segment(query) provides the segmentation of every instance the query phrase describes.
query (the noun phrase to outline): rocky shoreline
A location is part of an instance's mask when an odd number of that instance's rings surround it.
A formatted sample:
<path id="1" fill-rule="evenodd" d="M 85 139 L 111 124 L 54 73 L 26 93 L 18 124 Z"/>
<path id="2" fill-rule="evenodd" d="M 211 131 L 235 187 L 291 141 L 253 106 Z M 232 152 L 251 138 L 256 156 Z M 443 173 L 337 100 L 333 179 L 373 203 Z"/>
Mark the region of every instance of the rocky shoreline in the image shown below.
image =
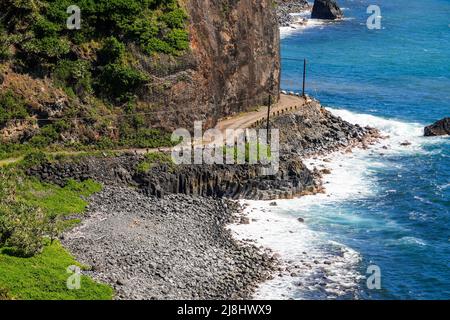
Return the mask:
<path id="1" fill-rule="evenodd" d="M 91 266 L 91 270 L 85 273 L 97 280 L 108 283 L 114 287 L 117 299 L 245 299 L 250 297 L 257 284 L 270 278 L 277 263 L 269 251 L 264 252 L 251 245 L 240 243 L 232 239 L 225 226 L 233 221 L 232 217 L 239 208 L 236 203 L 224 200 L 180 195 L 171 195 L 161 199 L 146 196 L 130 188 L 107 186 L 103 191 L 90 198 L 90 205 L 82 224 L 64 235 L 62 242 L 77 258 L 81 262 Z"/>
<path id="2" fill-rule="evenodd" d="M 183 166 L 175 168 L 167 164 L 156 164 L 147 172 L 142 172 L 137 169 L 144 156 L 127 154 L 118 156 L 94 156 L 44 163 L 29 170 L 28 174 L 36 176 L 42 180 L 63 185 L 70 179 L 83 180 L 91 178 L 103 183 L 104 190 L 90 198 L 90 204 L 81 224 L 63 235 L 62 243 L 81 262 L 91 267 L 87 274 L 100 281 L 111 284 L 116 290 L 116 299 L 241 299 L 250 298 L 259 284 L 271 278 L 282 267 L 271 252 L 261 247 L 257 248 L 248 242 L 235 240 L 227 228 L 231 223 L 244 224 L 254 223 L 244 213 L 238 203 L 229 199 L 258 199 L 262 200 L 287 199 L 304 194 L 322 192 L 321 175 L 326 173 L 315 169 L 310 171 L 303 163 L 304 159 L 340 150 L 349 150 L 354 147 L 366 147 L 380 138 L 378 130 L 351 124 L 333 115 L 313 99 L 308 106 L 293 113 L 281 115 L 272 120 L 271 127 L 280 129 L 280 173 L 276 176 L 261 176 L 250 166 Z M 291 267 L 287 272 L 296 272 Z"/>
<path id="3" fill-rule="evenodd" d="M 291 14 L 299 13 L 303 11 L 312 9 L 306 0 L 277 0 L 277 14 L 278 22 L 280 27 L 287 27 L 291 26 L 294 22 L 294 20 Z"/>

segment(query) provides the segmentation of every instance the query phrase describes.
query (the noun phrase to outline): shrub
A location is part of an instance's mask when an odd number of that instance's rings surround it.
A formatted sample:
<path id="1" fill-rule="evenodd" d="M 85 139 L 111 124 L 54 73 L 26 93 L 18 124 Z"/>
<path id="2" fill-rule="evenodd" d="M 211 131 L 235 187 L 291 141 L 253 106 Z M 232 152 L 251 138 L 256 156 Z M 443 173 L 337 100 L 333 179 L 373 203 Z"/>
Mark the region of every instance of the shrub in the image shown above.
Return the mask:
<path id="1" fill-rule="evenodd" d="M 61 30 L 61 24 L 56 24 L 47 20 L 44 18 L 40 17 L 35 23 L 33 27 L 33 29 L 35 36 L 39 38 L 52 37 L 56 37 Z"/>
<path id="2" fill-rule="evenodd" d="M 116 147 L 117 143 L 110 138 L 108 137 L 102 137 L 97 141 L 95 142 L 95 146 L 96 148 L 105 150 L 106 149 L 111 149 L 115 147 Z"/>
<path id="3" fill-rule="evenodd" d="M 171 47 L 175 49 L 176 50 L 172 53 L 177 53 L 177 51 L 183 51 L 189 48 L 189 40 L 188 35 L 186 31 L 181 29 L 173 29 L 168 33 L 166 37 L 166 41 L 171 45 Z"/>
<path id="4" fill-rule="evenodd" d="M 7 91 L 4 93 L 0 93 L 0 126 L 4 125 L 8 121 L 12 119 L 23 119 L 27 117 L 28 113 L 23 100 L 14 95 L 13 91 Z"/>
<path id="5" fill-rule="evenodd" d="M 175 51 L 170 45 L 170 44 L 158 38 L 154 37 L 154 38 L 149 39 L 143 46 L 144 51 L 149 54 L 153 53 L 154 52 L 159 52 L 163 53 L 170 54 L 174 53 Z"/>
<path id="6" fill-rule="evenodd" d="M 33 39 L 23 44 L 23 49 L 28 53 L 34 54 L 46 58 L 60 58 L 70 52 L 70 43 L 66 39 L 62 39 L 55 37 L 46 37 L 41 39 Z"/>
<path id="7" fill-rule="evenodd" d="M 55 84 L 63 88 L 72 90 L 72 92 L 78 96 L 84 96 L 88 94 L 92 93 L 92 77 L 90 69 L 92 67 L 88 61 L 78 60 L 74 61 L 66 60 L 61 60 L 56 67 L 53 73 L 53 77 Z"/>
<path id="8" fill-rule="evenodd" d="M 160 18 L 160 20 L 164 22 L 169 28 L 174 28 L 172 29 L 179 28 L 184 28 L 186 21 L 188 17 L 186 12 L 182 9 L 180 8 L 176 9 L 163 14 Z"/>
<path id="9" fill-rule="evenodd" d="M 30 140 L 31 145 L 32 145 L 36 147 L 45 147 L 52 144 L 57 141 L 59 137 L 59 133 L 56 130 L 54 126 L 50 124 L 43 127 L 41 129 L 38 135 L 33 136 Z"/>
<path id="10" fill-rule="evenodd" d="M 27 153 L 22 161 L 22 166 L 26 168 L 28 168 L 36 166 L 44 163 L 48 161 L 48 158 L 46 154 L 40 151 L 36 151 L 38 152 L 31 152 Z"/>
<path id="11" fill-rule="evenodd" d="M 0 62 L 7 60 L 11 57 L 11 54 L 9 49 L 8 46 L 3 43 L 0 42 Z"/>
<path id="12" fill-rule="evenodd" d="M 24 257 L 30 257 L 40 252 L 44 246 L 43 237 L 45 234 L 46 222 L 46 218 L 42 211 L 38 208 L 30 206 L 22 202 L 17 202 L 4 209 L 0 209 L 0 247 L 6 247 L 9 254 Z"/>
<path id="13" fill-rule="evenodd" d="M 140 163 L 138 164 L 137 171 L 143 173 L 148 173 L 151 168 L 156 165 L 160 165 L 163 164 L 168 165 L 170 170 L 172 170 L 175 168 L 175 164 L 173 162 L 170 154 L 168 154 L 160 152 L 156 152 L 152 153 L 149 153 L 145 155 L 145 159 Z"/>
<path id="14" fill-rule="evenodd" d="M 136 20 L 131 25 L 127 27 L 127 32 L 129 36 L 133 39 L 137 40 L 142 47 L 143 47 L 152 39 L 158 36 L 159 31 L 159 27 L 156 18 L 140 18 Z"/>
<path id="15" fill-rule="evenodd" d="M 104 42 L 102 49 L 98 52 L 98 60 L 101 65 L 105 65 L 118 62 L 122 59 L 125 53 L 125 45 L 112 36 L 112 37 L 107 38 Z"/>
<path id="16" fill-rule="evenodd" d="M 10 40 L 4 29 L 4 28 L 0 23 L 0 62 L 6 60 L 7 60 L 11 57 L 11 53 L 9 48 L 10 44 Z"/>
<path id="17" fill-rule="evenodd" d="M 149 80 L 147 76 L 139 71 L 125 65 L 115 63 L 107 65 L 100 76 L 98 87 L 98 90 L 102 93 L 112 97 L 119 101 L 125 101 L 130 99 L 135 91 Z"/>

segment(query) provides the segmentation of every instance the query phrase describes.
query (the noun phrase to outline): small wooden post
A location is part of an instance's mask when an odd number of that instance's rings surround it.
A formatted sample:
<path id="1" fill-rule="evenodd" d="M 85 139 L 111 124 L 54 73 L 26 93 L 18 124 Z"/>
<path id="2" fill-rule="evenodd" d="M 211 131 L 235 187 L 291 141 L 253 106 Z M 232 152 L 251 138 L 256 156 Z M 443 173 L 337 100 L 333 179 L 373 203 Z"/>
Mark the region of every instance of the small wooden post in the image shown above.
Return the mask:
<path id="1" fill-rule="evenodd" d="M 302 96 L 305 97 L 305 93 L 306 77 L 306 69 L 307 61 L 308 60 L 304 59 L 304 63 L 303 76 L 303 83 Z"/>
<path id="2" fill-rule="evenodd" d="M 269 145 L 269 138 L 270 122 L 270 116 L 271 108 L 272 98 L 270 94 L 269 96 L 268 102 L 268 106 L 267 123 L 267 145 Z"/>

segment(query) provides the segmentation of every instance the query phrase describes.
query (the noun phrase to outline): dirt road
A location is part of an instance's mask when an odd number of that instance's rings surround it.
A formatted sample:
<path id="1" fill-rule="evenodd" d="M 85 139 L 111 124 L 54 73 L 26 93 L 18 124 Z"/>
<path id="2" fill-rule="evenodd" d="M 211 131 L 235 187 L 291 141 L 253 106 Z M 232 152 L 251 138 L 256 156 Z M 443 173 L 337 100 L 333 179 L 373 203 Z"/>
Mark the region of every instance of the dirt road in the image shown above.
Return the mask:
<path id="1" fill-rule="evenodd" d="M 219 120 L 215 128 L 220 130 L 225 134 L 226 129 L 246 129 L 251 127 L 256 124 L 266 121 L 268 111 L 266 106 L 262 106 L 255 111 L 238 114 L 238 115 Z M 279 101 L 271 107 L 271 117 L 285 113 L 294 111 L 305 106 L 310 101 L 302 97 L 281 94 Z M 171 148 L 157 148 L 153 149 L 139 148 L 125 148 L 127 149 L 105 150 L 105 152 L 109 152 L 124 153 L 128 152 L 140 154 L 145 154 L 149 152 L 161 152 L 159 151 L 167 152 L 171 151 Z M 17 162 L 23 159 L 23 157 L 18 157 L 0 160 L 0 167 Z M 47 153 L 53 155 L 79 155 L 85 153 L 84 151 L 63 151 L 59 152 Z M 196 142 L 197 145 L 202 143 Z"/>

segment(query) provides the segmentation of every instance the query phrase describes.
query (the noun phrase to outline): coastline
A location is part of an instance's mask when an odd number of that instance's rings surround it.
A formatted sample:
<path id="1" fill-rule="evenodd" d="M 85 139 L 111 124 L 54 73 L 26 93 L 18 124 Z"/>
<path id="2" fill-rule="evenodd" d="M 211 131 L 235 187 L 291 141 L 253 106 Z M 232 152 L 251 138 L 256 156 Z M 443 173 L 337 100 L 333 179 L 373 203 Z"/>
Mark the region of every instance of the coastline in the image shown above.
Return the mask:
<path id="1" fill-rule="evenodd" d="M 320 178 L 325 192 L 275 202 L 242 200 L 241 204 L 246 208 L 242 216 L 252 223 L 245 225 L 232 224 L 228 226 L 235 238 L 271 250 L 281 262 L 272 279 L 261 283 L 253 296 L 254 299 L 361 299 L 360 286 L 365 277 L 360 267 L 363 259 L 360 253 L 344 243 L 337 241 L 322 228 L 328 219 L 358 219 L 357 216 L 329 216 L 324 212 L 320 217 L 314 216 L 317 210 L 326 210 L 327 206 L 335 206 L 346 201 L 357 201 L 374 195 L 373 183 L 367 176 L 368 167 L 384 166 L 381 162 L 386 155 L 392 155 L 417 152 L 421 149 L 422 137 L 420 124 L 410 124 L 363 114 L 356 114 L 345 110 L 327 109 L 334 114 L 354 123 L 365 125 L 370 124 L 380 128 L 380 137 L 368 144 L 361 144 L 324 154 L 313 154 L 303 160 L 310 169 L 324 172 Z"/>
<path id="2" fill-rule="evenodd" d="M 323 186 L 322 192 L 304 196 L 289 200 L 282 199 L 275 202 L 242 200 L 240 203 L 246 208 L 242 216 L 252 222 L 248 225 L 233 224 L 228 226 L 233 235 L 236 239 L 269 249 L 274 252 L 279 261 L 279 266 L 272 279 L 260 284 L 252 298 L 257 299 L 330 299 L 357 298 L 358 284 L 363 277 L 358 272 L 358 265 L 361 261 L 361 256 L 353 249 L 337 242 L 329 242 L 322 233 L 311 229 L 309 225 L 309 220 L 305 216 L 293 215 L 291 211 L 304 211 L 313 203 L 327 202 L 332 197 L 350 197 L 352 193 L 358 193 L 358 196 L 363 196 L 363 190 L 358 190 L 356 186 L 360 181 L 349 181 L 348 175 L 342 175 L 342 164 L 351 161 L 353 153 L 368 154 L 373 150 L 359 146 L 346 148 L 326 154 L 311 156 L 304 159 L 310 169 L 325 172 L 318 178 Z M 322 248 L 326 243 L 333 249 L 329 251 Z M 349 188 L 356 188 L 347 193 Z"/>
<path id="3" fill-rule="evenodd" d="M 103 191 L 91 197 L 89 206 L 81 224 L 63 235 L 62 244 L 82 263 L 89 266 L 89 270 L 82 272 L 97 281 L 111 285 L 115 290 L 115 300 L 156 300 L 249 299 L 258 284 L 268 279 L 278 263 L 269 250 L 261 250 L 250 244 L 245 244 L 232 238 L 225 225 L 232 222 L 233 212 L 241 210 L 238 204 L 227 200 L 179 195 L 170 195 L 161 199 L 149 197 L 130 188 L 124 187 L 106 186 Z"/>
<path id="4" fill-rule="evenodd" d="M 51 164 L 30 172 L 36 174 L 47 172 L 61 183 L 68 178 L 82 179 L 88 177 L 98 180 L 104 184 L 104 190 L 91 198 L 87 213 L 80 225 L 65 233 L 62 242 L 80 262 L 92 267 L 86 273 L 95 279 L 112 285 L 117 291 L 116 299 L 231 299 L 243 299 L 252 297 L 260 285 L 274 280 L 280 273 L 298 275 L 307 271 L 303 267 L 312 264 L 318 259 L 313 253 L 305 258 L 305 264 L 284 266 L 283 257 L 267 243 L 249 242 L 249 237 L 238 237 L 229 226 L 236 225 L 242 229 L 260 224 L 265 228 L 280 218 L 276 214 L 267 218 L 268 224 L 259 216 L 248 215 L 248 209 L 234 201 L 188 194 L 165 194 L 158 197 L 146 193 L 145 178 L 134 171 L 140 159 L 126 156 L 112 158 L 89 158 L 57 165 Z M 285 191 L 276 198 L 292 199 L 322 192 L 321 177 L 325 172 L 321 168 L 301 163 L 306 159 L 317 158 L 319 153 L 328 155 L 332 151 L 360 147 L 370 144 L 377 135 L 377 131 L 353 125 L 331 114 L 316 101 L 312 100 L 309 105 L 291 114 L 285 114 L 273 119 L 273 124 L 281 127 L 282 166 L 293 161 L 301 176 L 313 172 L 315 189 L 300 194 L 293 192 L 291 196 L 283 197 Z M 304 143 L 307 136 L 313 137 L 309 130 L 313 130 L 318 134 L 315 140 L 307 145 L 300 153 L 293 153 L 291 147 Z M 158 169 L 154 174 L 165 175 L 169 174 Z M 304 228 L 305 224 L 296 221 L 297 228 Z M 193 176 L 186 175 L 186 179 L 196 179 L 198 173 Z M 170 179 L 159 183 L 168 187 Z M 331 257 L 324 262 L 333 266 Z M 317 123 L 309 128 L 303 123 Z M 135 191 L 129 187 L 134 184 Z M 266 206 L 271 202 L 263 202 Z"/>
<path id="5" fill-rule="evenodd" d="M 265 310 L 258 301 L 289 300 L 345 300 L 349 301 L 442 300 L 450 298 L 450 139 L 450 78 L 445 66 L 450 65 L 450 33 L 446 33 L 450 3 L 430 1 L 424 14 L 423 2 L 383 1 L 375 5 L 351 0 L 287 0 L 263 1 L 162 3 L 156 7 L 132 0 L 126 13 L 117 6 L 109 8 L 114 19 L 97 23 L 103 9 L 93 4 L 83 21 L 92 25 L 72 38 L 56 16 L 66 15 L 64 5 L 46 11 L 50 0 L 45 0 L 33 10 L 5 5 L 6 21 L 0 20 L 0 111 L 0 127 L 0 300 L 186 300 L 202 307 L 179 307 L 178 316 L 213 316 L 215 309 L 200 301 L 250 300 L 243 310 L 227 303 L 229 316 Z M 173 146 L 183 141 L 188 148 L 179 151 Z M 29 23 L 37 13 L 39 19 L 37 27 Z M 257 161 L 252 161 L 251 150 L 258 152 Z M 276 315 L 269 302 L 267 312 Z M 233 147 L 228 137 L 238 138 Z M 182 130 L 183 139 L 174 138 Z"/>

